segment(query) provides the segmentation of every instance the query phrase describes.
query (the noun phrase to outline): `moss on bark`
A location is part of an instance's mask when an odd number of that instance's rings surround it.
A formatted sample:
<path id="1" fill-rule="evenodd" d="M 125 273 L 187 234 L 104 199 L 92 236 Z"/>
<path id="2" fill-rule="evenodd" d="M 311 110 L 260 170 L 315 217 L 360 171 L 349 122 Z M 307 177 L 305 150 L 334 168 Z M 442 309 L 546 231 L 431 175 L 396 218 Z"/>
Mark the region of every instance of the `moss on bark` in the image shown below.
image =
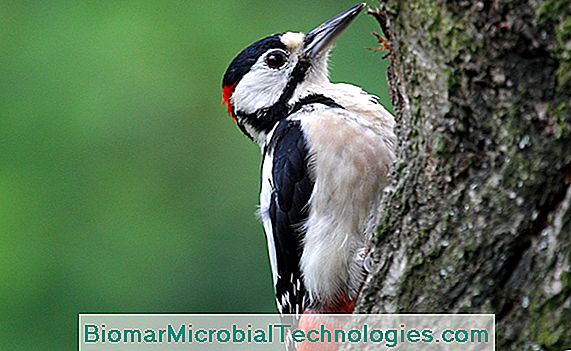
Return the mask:
<path id="1" fill-rule="evenodd" d="M 567 0 L 530 1 L 502 0 L 490 1 L 386 0 L 376 16 L 391 45 L 389 77 L 397 119 L 400 142 L 396 164 L 391 174 L 392 182 L 383 201 L 381 220 L 373 254 L 377 265 L 363 289 L 358 312 L 484 312 L 496 314 L 498 326 L 498 347 L 503 350 L 530 349 L 558 350 L 571 347 L 571 41 L 571 2 Z"/>

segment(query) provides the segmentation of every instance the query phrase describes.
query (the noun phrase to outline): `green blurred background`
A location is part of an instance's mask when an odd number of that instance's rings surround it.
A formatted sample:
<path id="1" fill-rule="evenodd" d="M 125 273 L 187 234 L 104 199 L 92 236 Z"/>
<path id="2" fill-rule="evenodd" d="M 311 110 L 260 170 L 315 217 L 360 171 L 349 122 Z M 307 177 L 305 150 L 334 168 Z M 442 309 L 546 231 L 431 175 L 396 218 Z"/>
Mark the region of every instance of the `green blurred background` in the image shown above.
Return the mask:
<path id="1" fill-rule="evenodd" d="M 77 314 L 83 312 L 275 312 L 264 235 L 254 215 L 258 199 L 260 151 L 241 134 L 220 104 L 220 81 L 228 63 L 244 47 L 265 35 L 289 30 L 306 31 L 353 5 L 356 1 L 282 1 L 269 3 L 261 0 L 173 1 L 0 1 L 0 350 L 73 350 L 77 348 Z M 378 45 L 370 32 L 379 28 L 371 17 L 361 16 L 339 40 L 331 62 L 332 80 L 352 82 L 381 97 L 383 104 L 388 105 L 384 62 L 380 53 L 366 49 Z"/>

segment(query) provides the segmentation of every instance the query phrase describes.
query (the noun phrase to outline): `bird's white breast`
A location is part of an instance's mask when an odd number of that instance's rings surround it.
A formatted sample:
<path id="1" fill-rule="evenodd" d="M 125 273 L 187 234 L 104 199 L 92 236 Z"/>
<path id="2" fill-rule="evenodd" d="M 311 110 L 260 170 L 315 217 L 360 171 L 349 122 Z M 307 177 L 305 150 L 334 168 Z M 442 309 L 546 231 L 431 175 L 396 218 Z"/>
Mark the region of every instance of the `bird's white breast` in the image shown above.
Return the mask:
<path id="1" fill-rule="evenodd" d="M 315 183 L 310 202 L 309 218 L 305 224 L 305 243 L 301 263 L 305 284 L 312 298 L 322 301 L 332 301 L 344 294 L 352 295 L 358 291 L 362 278 L 362 253 L 370 238 L 371 230 L 376 223 L 376 215 L 388 169 L 394 157 L 393 148 L 395 140 L 393 129 L 394 121 L 392 116 L 381 106 L 374 102 L 371 97 L 355 87 L 343 85 L 336 93 L 325 95 L 330 96 L 345 109 L 331 108 L 320 105 L 316 108 L 300 112 L 294 116 L 301 121 L 302 129 L 308 141 Z M 357 95 L 354 88 L 359 90 Z"/>

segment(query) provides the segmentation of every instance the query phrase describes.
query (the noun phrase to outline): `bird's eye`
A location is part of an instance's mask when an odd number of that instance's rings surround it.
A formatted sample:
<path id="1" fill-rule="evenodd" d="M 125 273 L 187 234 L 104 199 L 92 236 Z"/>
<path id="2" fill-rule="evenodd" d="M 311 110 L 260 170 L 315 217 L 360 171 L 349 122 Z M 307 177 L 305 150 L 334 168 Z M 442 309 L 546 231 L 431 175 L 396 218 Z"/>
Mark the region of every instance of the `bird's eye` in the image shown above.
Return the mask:
<path id="1" fill-rule="evenodd" d="M 280 50 L 276 50 L 271 52 L 266 56 L 266 62 L 268 66 L 269 67 L 273 69 L 277 69 L 282 67 L 287 61 L 287 55 L 284 51 Z"/>

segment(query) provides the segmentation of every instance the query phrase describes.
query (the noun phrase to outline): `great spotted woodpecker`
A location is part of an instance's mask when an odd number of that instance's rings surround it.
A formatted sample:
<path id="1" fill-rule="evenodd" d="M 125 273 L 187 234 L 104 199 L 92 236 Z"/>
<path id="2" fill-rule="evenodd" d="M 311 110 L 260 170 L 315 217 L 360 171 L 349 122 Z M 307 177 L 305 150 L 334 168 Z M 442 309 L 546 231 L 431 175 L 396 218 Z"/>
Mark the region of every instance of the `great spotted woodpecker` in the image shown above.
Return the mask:
<path id="1" fill-rule="evenodd" d="M 243 133 L 259 145 L 263 154 L 259 213 L 266 235 L 278 309 L 283 314 L 322 313 L 351 313 L 364 276 L 364 255 L 377 220 L 377 211 L 388 169 L 394 157 L 395 136 L 393 132 L 394 118 L 373 96 L 352 85 L 331 83 L 328 77 L 328 55 L 334 41 L 349 25 L 366 5 L 359 4 L 319 26 L 307 34 L 290 32 L 269 36 L 254 43 L 242 51 L 230 64 L 223 78 L 223 103 L 227 105 L 229 114 Z"/>

